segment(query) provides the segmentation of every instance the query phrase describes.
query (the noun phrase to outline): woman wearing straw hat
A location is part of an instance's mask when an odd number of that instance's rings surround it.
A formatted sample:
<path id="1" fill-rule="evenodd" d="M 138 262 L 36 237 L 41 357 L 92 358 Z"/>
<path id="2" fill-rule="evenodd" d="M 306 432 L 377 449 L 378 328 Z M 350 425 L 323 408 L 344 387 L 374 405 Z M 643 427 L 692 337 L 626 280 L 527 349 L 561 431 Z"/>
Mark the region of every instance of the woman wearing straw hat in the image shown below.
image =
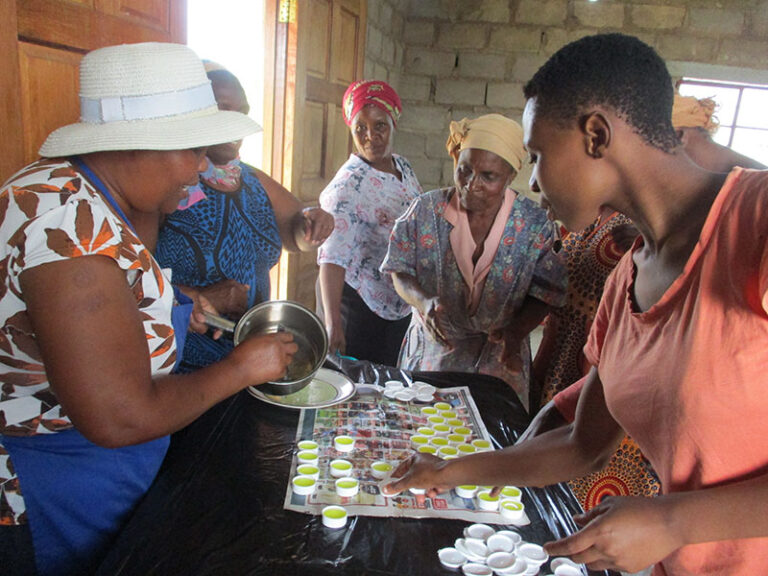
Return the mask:
<path id="1" fill-rule="evenodd" d="M 388 275 L 380 273 L 379 267 L 386 253 L 389 236 L 395 220 L 421 192 L 421 187 L 409 162 L 393 152 L 394 133 L 402 108 L 400 98 L 392 87 L 384 81 L 356 81 L 347 88 L 342 101 L 344 120 L 350 129 L 356 150 L 339 170 L 320 196 L 321 206 L 335 217 L 334 232 L 318 250 L 319 276 L 317 286 L 318 312 L 323 316 L 329 336 L 329 350 L 386 365 L 394 365 L 409 321 L 410 308 L 397 294 Z"/>
<path id="2" fill-rule="evenodd" d="M 156 257 L 163 267 L 172 268 L 174 283 L 195 287 L 222 314 L 238 318 L 250 307 L 269 299 L 270 294 L 270 269 L 278 262 L 282 249 L 292 252 L 315 250 L 333 230 L 334 218 L 319 207 L 304 208 L 297 198 L 267 174 L 239 160 L 240 140 L 209 147 L 207 153 L 208 165 L 197 186 L 190 190 L 190 198 L 176 211 L 167 217 L 160 231 Z M 234 346 L 231 339 L 214 339 L 205 334 L 192 333 L 187 336 L 179 371 L 189 372 L 217 361 L 229 354 Z M 219 109 L 248 113 L 249 107 L 245 92 L 236 76 L 220 66 L 207 72 Z"/>
<path id="3" fill-rule="evenodd" d="M 153 480 L 168 447 L 168 434 L 185 426 L 216 403 L 247 386 L 281 377 L 297 347 L 288 334 L 249 339 L 218 365 L 186 376 L 170 375 L 177 355 L 172 285 L 147 248 L 155 236 L 147 223 L 176 207 L 204 165 L 205 147 L 242 138 L 258 129 L 244 114 L 219 111 L 201 61 L 186 46 L 147 43 L 103 48 L 84 56 L 80 69 L 81 122 L 55 130 L 39 150 L 44 159 L 20 170 L 2 187 L 0 230 L 4 281 L 0 286 L 0 347 L 4 368 L 0 401 L 0 541 L 4 557 L 14 541 L 13 556 L 0 558 L 0 564 L 22 574 L 20 542 L 31 533 L 38 574 L 78 574 L 92 571 L 105 549 Z M 202 329 L 202 318 L 193 314 L 192 325 Z"/>
<path id="4" fill-rule="evenodd" d="M 412 370 L 448 370 L 488 374 L 505 380 L 517 393 L 524 406 L 528 407 L 528 383 L 530 360 L 529 334 L 543 319 L 551 306 L 562 306 L 565 298 L 565 268 L 551 249 L 556 237 L 554 225 L 533 201 L 519 195 L 509 187 L 525 157 L 522 129 L 516 122 L 498 114 L 491 114 L 451 123 L 447 148 L 454 160 L 455 186 L 430 192 L 417 199 L 395 225 L 381 270 L 392 274 L 396 290 L 413 308 L 414 312 L 400 356 L 400 366 Z"/>

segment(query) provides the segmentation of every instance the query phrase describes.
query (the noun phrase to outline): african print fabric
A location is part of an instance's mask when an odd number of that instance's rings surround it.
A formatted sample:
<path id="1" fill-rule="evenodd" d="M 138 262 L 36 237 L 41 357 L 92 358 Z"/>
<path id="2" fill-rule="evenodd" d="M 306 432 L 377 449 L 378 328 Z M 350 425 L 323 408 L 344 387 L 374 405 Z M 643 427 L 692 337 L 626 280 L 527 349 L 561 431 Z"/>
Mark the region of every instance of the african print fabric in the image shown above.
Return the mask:
<path id="1" fill-rule="evenodd" d="M 540 407 L 544 405 L 556 394 L 581 378 L 589 368 L 582 352 L 601 297 L 606 279 L 624 254 L 624 250 L 614 239 L 614 231 L 631 225 L 631 220 L 617 212 L 604 221 L 598 220 L 579 233 L 569 233 L 562 240 L 562 253 L 568 270 L 568 299 L 564 307 L 552 311 L 546 321 L 542 342 L 534 362 L 533 377 L 541 393 Z M 659 493 L 659 482 L 650 465 L 632 439 L 626 437 L 607 466 L 602 470 L 569 483 L 571 488 L 585 510 L 593 509 L 604 497 L 622 495 L 653 496 Z"/>
<path id="2" fill-rule="evenodd" d="M 235 192 L 220 192 L 202 181 L 200 185 L 206 197 L 185 210 L 179 210 L 168 216 L 160 232 L 156 254 L 158 261 L 165 267 L 171 268 L 174 283 L 184 286 L 207 286 L 226 279 L 233 279 L 250 287 L 247 304 L 249 308 L 270 298 L 269 270 L 279 261 L 282 245 L 273 209 L 267 193 L 250 166 L 241 162 L 241 186 Z M 234 347 L 232 339 L 224 337 L 214 341 L 209 335 L 190 332 L 187 336 L 179 371 L 187 372 L 212 364 L 227 355 Z"/>
<path id="3" fill-rule="evenodd" d="M 46 159 L 30 165 L 13 176 L 0 191 L 0 261 L 5 274 L 0 287 L 0 361 L 6 368 L 0 372 L 0 434 L 8 436 L 29 436 L 54 433 L 72 428 L 72 424 L 48 383 L 42 358 L 28 317 L 19 279 L 22 272 L 42 264 L 91 255 L 107 256 L 124 270 L 142 318 L 153 375 L 170 373 L 176 359 L 176 345 L 171 319 L 173 292 L 156 261 L 126 223 L 115 214 L 104 199 L 71 163 L 57 159 Z M 27 522 L 23 497 L 10 457 L 0 443 L 0 523 L 6 525 Z"/>

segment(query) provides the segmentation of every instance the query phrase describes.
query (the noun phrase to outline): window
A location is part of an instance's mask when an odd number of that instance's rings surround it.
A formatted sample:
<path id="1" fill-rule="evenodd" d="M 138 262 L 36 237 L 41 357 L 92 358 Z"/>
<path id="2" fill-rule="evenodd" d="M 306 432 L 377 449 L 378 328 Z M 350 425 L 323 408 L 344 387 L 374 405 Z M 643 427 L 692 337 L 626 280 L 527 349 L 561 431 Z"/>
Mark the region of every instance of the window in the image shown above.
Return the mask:
<path id="1" fill-rule="evenodd" d="M 683 78 L 678 87 L 679 93 L 684 96 L 693 96 L 697 98 L 712 98 L 717 104 L 715 115 L 720 125 L 713 138 L 716 142 L 729 147 L 764 164 L 768 164 L 768 86 L 714 81 L 689 78 Z"/>

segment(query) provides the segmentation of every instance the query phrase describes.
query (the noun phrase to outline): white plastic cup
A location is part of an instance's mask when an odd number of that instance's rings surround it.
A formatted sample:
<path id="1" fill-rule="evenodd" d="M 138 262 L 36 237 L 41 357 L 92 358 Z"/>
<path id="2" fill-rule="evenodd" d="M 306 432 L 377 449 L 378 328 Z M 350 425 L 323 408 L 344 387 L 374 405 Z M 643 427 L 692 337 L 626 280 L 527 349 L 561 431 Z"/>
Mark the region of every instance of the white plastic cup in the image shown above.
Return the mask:
<path id="1" fill-rule="evenodd" d="M 347 510 L 341 506 L 332 505 L 324 507 L 321 514 L 323 525 L 329 528 L 337 529 L 345 526 L 347 522 L 348 514 Z"/>

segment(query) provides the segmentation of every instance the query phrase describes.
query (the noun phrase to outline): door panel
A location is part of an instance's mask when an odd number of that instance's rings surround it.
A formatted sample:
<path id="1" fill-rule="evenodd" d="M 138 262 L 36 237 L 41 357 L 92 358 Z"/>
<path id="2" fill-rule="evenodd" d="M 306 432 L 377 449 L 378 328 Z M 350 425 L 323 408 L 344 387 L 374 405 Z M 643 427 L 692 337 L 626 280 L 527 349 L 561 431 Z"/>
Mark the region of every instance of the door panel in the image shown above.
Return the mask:
<path id="1" fill-rule="evenodd" d="M 316 205 L 321 191 L 330 181 L 351 152 L 352 144 L 348 129 L 343 121 L 341 106 L 342 97 L 349 83 L 362 77 L 365 39 L 366 0 L 308 0 L 297 4 L 295 21 L 288 24 L 287 58 L 286 69 L 295 82 L 286 81 L 286 117 L 283 134 L 286 142 L 283 146 L 282 181 L 305 205 Z M 314 253 L 297 255 L 283 254 L 273 290 L 274 297 L 296 300 L 314 308 L 314 287 L 317 271 Z"/>
<path id="2" fill-rule="evenodd" d="M 62 125 L 76 121 L 79 116 L 79 100 L 77 94 L 77 65 L 84 52 L 108 45 L 152 41 L 185 43 L 186 39 L 186 0 L 1 0 L 0 5 L 0 54 L 0 73 L 6 82 L 0 83 L 0 100 L 3 104 L 0 114 L 3 136 L 0 140 L 0 183 L 23 165 L 36 159 L 38 149 L 49 132 Z"/>
<path id="3" fill-rule="evenodd" d="M 21 88 L 22 120 L 24 127 L 24 158 L 35 159 L 39 147 L 49 133 L 60 126 L 76 122 L 79 117 L 79 100 L 78 95 L 79 81 L 78 66 L 82 57 L 79 53 L 19 42 L 19 59 L 21 75 L 20 90 Z"/>

